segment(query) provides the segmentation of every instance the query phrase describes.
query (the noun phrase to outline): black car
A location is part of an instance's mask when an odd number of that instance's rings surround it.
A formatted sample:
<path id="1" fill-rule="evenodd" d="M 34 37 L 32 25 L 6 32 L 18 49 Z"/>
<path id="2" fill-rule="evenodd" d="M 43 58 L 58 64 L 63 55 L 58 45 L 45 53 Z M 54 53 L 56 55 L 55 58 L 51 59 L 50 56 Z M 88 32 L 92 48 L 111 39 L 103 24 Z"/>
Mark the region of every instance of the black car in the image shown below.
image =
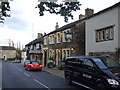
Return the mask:
<path id="1" fill-rule="evenodd" d="M 103 56 L 99 57 L 89 56 L 78 56 L 74 57 L 68 57 L 65 62 L 65 70 L 64 68 L 65 73 L 66 83 L 70 85 L 71 84 L 77 84 L 84 87 L 91 89 L 99 90 L 114 89 L 112 88 L 118 89 L 120 90 L 120 63 L 119 65 L 116 61 L 109 57 Z"/>

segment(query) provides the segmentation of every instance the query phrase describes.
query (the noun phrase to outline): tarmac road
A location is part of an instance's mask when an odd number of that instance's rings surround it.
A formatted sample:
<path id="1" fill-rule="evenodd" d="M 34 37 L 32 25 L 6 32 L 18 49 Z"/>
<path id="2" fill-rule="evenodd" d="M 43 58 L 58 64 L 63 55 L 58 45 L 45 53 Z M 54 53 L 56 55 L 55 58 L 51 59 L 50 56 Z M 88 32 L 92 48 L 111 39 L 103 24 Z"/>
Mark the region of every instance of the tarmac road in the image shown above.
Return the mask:
<path id="1" fill-rule="evenodd" d="M 55 89 L 59 89 L 57 88 L 64 89 L 68 89 L 66 88 L 75 90 L 79 89 L 79 90 L 81 89 L 77 87 L 73 85 L 73 86 L 66 85 L 65 80 L 64 78 L 58 76 L 42 71 L 29 71 L 25 70 L 22 64 L 17 63 L 3 62 L 2 67 L 2 86 L 3 90 L 6 88 L 17 88 L 21 89 L 19 88 L 23 89 L 28 88 L 37 89 L 42 88 L 50 90 Z"/>

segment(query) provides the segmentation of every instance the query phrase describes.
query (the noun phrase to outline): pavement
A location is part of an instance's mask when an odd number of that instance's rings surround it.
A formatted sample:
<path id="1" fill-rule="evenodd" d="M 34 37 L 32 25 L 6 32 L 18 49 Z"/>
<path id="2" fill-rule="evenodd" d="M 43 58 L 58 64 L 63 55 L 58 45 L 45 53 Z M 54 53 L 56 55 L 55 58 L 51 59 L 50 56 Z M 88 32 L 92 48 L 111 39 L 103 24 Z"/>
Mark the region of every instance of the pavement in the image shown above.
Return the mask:
<path id="1" fill-rule="evenodd" d="M 64 70 L 60 70 L 57 68 L 51 68 L 43 67 L 43 69 L 42 70 L 49 73 L 53 74 L 60 77 L 64 78 Z"/>

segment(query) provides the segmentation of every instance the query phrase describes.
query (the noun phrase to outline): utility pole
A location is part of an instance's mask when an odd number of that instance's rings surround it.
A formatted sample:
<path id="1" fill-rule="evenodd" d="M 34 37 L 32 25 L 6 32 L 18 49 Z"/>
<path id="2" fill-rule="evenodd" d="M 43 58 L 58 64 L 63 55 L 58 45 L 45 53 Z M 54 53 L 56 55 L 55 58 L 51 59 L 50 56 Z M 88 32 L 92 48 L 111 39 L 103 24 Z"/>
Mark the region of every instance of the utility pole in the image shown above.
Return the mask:
<path id="1" fill-rule="evenodd" d="M 32 41 L 34 38 L 34 23 L 32 23 Z"/>

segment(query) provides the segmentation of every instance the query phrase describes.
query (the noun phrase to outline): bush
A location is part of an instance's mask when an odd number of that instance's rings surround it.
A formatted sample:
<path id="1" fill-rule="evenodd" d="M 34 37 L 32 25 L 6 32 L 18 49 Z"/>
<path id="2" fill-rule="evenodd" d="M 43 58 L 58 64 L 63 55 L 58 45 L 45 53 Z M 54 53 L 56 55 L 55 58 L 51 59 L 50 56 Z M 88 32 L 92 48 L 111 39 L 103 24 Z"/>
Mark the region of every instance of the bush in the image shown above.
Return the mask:
<path id="1" fill-rule="evenodd" d="M 11 61 L 15 60 L 15 58 L 7 58 L 7 61 Z"/>

